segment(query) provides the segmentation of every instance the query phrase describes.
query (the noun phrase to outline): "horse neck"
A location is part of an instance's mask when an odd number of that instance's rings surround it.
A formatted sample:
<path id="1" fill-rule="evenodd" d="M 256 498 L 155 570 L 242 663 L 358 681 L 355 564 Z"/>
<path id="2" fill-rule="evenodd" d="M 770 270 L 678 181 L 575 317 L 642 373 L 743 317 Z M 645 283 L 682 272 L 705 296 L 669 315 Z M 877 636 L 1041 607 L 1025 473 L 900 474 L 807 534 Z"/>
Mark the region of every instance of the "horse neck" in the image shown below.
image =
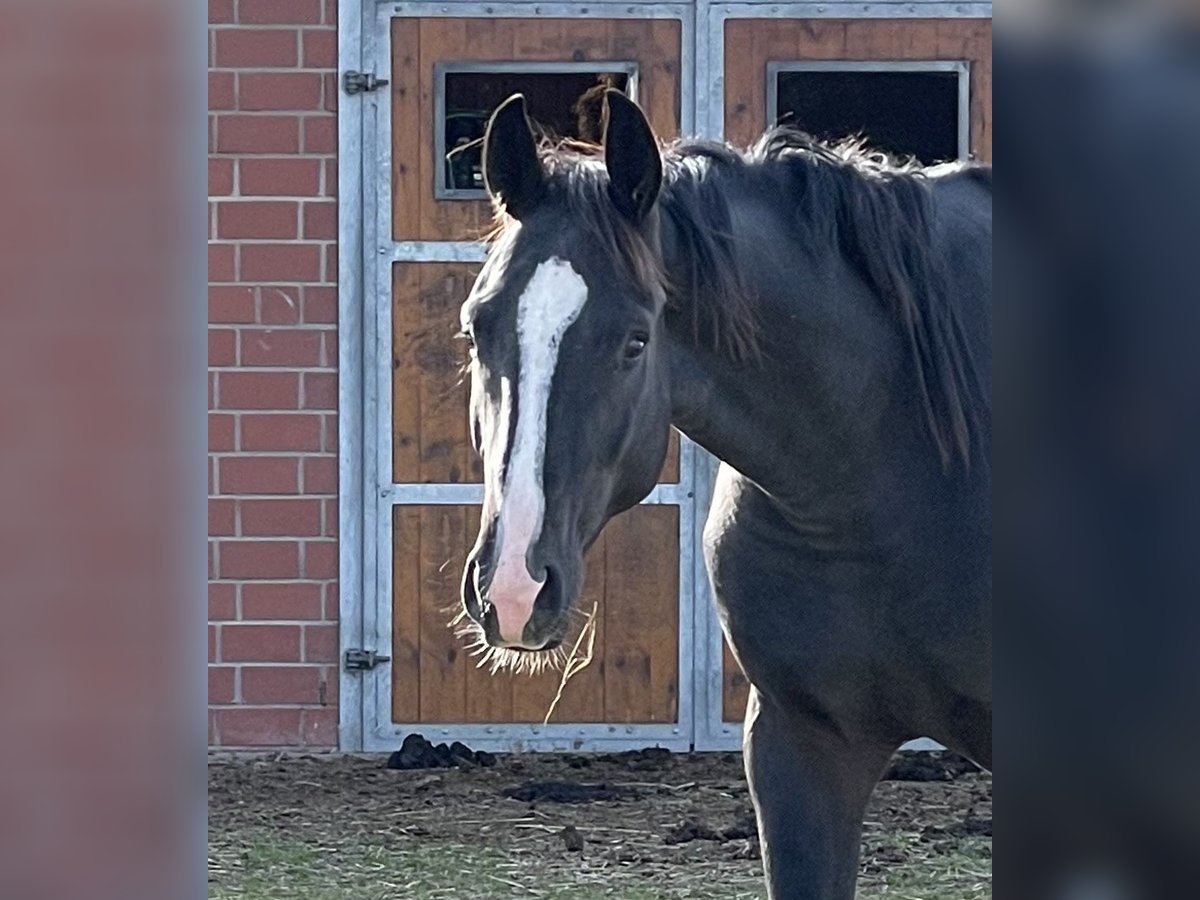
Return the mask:
<path id="1" fill-rule="evenodd" d="M 818 258 L 795 245 L 785 267 L 778 263 L 780 247 L 763 248 L 763 258 L 747 268 L 757 282 L 748 286 L 758 297 L 762 343 L 761 358 L 739 363 L 726 354 L 699 346 L 686 314 L 667 315 L 670 339 L 673 423 L 691 439 L 775 496 L 798 507 L 812 504 L 817 491 L 831 502 L 846 503 L 845 490 L 856 494 L 877 472 L 888 451 L 879 445 L 880 418 L 893 415 L 886 387 L 897 363 L 895 333 L 876 301 L 848 263 L 836 257 Z"/>

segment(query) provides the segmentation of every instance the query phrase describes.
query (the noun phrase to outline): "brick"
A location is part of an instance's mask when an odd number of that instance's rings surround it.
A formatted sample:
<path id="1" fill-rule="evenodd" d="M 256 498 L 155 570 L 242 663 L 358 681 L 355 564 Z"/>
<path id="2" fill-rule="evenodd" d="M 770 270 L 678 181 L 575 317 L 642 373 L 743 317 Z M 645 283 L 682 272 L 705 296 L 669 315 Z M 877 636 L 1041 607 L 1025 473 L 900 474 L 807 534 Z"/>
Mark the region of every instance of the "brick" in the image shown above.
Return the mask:
<path id="1" fill-rule="evenodd" d="M 226 662 L 300 662 L 301 630 L 299 625 L 246 624 L 236 623 L 222 626 L 221 643 L 222 659 Z"/>
<path id="2" fill-rule="evenodd" d="M 336 495 L 338 486 L 337 482 L 338 474 L 336 457 L 306 457 L 302 461 L 304 492 L 308 494 L 327 495 Z"/>
<path id="3" fill-rule="evenodd" d="M 208 627 L 208 662 L 212 663 L 218 660 L 220 648 L 219 641 L 219 628 L 210 624 Z"/>
<path id="4" fill-rule="evenodd" d="M 333 410 L 337 408 L 337 374 L 332 372 L 305 372 L 303 376 L 303 408 Z"/>
<path id="5" fill-rule="evenodd" d="M 232 366 L 236 364 L 237 340 L 236 332 L 231 329 L 208 328 L 208 367 Z"/>
<path id="6" fill-rule="evenodd" d="M 250 0 L 240 0 L 239 9 L 239 21 L 243 24 L 279 24 L 312 25 L 321 24 L 321 0 Z"/>
<path id="7" fill-rule="evenodd" d="M 298 35 L 296 29 L 221 29 L 216 32 L 216 66 L 223 68 L 254 68 L 295 67 L 298 62 Z"/>
<path id="8" fill-rule="evenodd" d="M 302 710 L 302 736 L 305 746 L 313 748 L 322 748 L 335 749 L 338 745 L 338 713 L 336 707 L 336 679 L 329 679 L 327 702 L 335 705 L 331 708 L 323 708 L 317 709 L 309 708 Z"/>
<path id="9" fill-rule="evenodd" d="M 235 78 L 234 74 L 230 72 L 217 72 L 209 71 L 208 76 L 208 110 L 214 111 L 235 109 L 237 105 L 236 101 Z"/>
<path id="10" fill-rule="evenodd" d="M 219 117 L 216 150 L 221 153 L 269 154 L 274 153 L 295 153 L 299 151 L 300 120 L 294 116 L 256 115 L 224 115 Z"/>
<path id="11" fill-rule="evenodd" d="M 333 25 L 337 23 L 337 0 L 325 0 L 325 12 L 324 21 L 326 24 Z"/>
<path id="12" fill-rule="evenodd" d="M 228 748 L 250 748 L 299 746 L 304 743 L 302 712 L 299 708 L 274 708 L 234 707 L 216 710 L 214 714 L 216 719 L 215 730 L 219 736 L 220 746 Z"/>
<path id="13" fill-rule="evenodd" d="M 235 420 L 233 415 L 210 413 L 208 417 L 208 450 L 212 452 L 231 451 L 235 449 Z"/>
<path id="14" fill-rule="evenodd" d="M 233 192 L 233 177 L 234 165 L 232 160 L 209 158 L 208 163 L 208 193 L 209 197 L 230 196 Z"/>
<path id="15" fill-rule="evenodd" d="M 305 625 L 304 630 L 304 661 L 332 663 L 338 660 L 339 648 L 338 629 L 337 625 Z"/>
<path id="16" fill-rule="evenodd" d="M 337 692 L 338 680 L 337 666 L 331 666 L 320 669 L 320 678 L 325 684 L 325 701 L 324 706 L 336 707 L 338 700 Z M 314 713 L 323 711 L 314 709 Z"/>
<path id="17" fill-rule="evenodd" d="M 308 666 L 268 667 L 255 666 L 242 668 L 242 700 L 248 704 L 316 704 L 320 702 L 319 688 L 321 671 L 317 668 Z"/>
<path id="18" fill-rule="evenodd" d="M 322 108 L 322 75 L 312 72 L 270 73 L 241 73 L 238 85 L 238 109 L 253 111 L 277 110 L 296 111 L 316 110 Z"/>
<path id="19" fill-rule="evenodd" d="M 302 60 L 304 67 L 318 69 L 334 69 L 337 64 L 337 38 L 336 31 L 332 29 L 306 29 L 302 32 L 303 52 Z"/>
<path id="20" fill-rule="evenodd" d="M 247 281 L 289 281 L 300 282 L 318 280 L 320 271 L 320 246 L 313 244 L 250 244 L 241 246 L 241 277 Z"/>
<path id="21" fill-rule="evenodd" d="M 338 267 L 337 244 L 330 244 L 325 247 L 325 276 L 324 280 L 327 282 L 336 282 L 338 278 Z"/>
<path id="22" fill-rule="evenodd" d="M 231 282 L 235 280 L 235 249 L 233 244 L 226 244 L 208 243 L 208 281 L 213 282 Z"/>
<path id="23" fill-rule="evenodd" d="M 248 324 L 255 322 L 255 294 L 253 288 L 241 286 L 216 286 L 210 285 L 208 289 L 209 308 L 208 313 L 209 324 Z"/>
<path id="24" fill-rule="evenodd" d="M 242 536 L 253 537 L 319 536 L 321 528 L 321 508 L 319 500 L 306 498 L 279 498 L 255 500 L 246 499 L 241 501 L 241 522 Z M 305 576 L 310 577 L 334 577 L 330 576 Z"/>
<path id="25" fill-rule="evenodd" d="M 236 618 L 236 586 L 226 582 L 209 582 L 208 587 L 208 621 L 228 621 Z"/>
<path id="26" fill-rule="evenodd" d="M 298 492 L 298 460 L 288 457 L 234 457 L 223 458 L 220 463 L 220 493 L 226 495 L 294 494 Z"/>
<path id="27" fill-rule="evenodd" d="M 299 577 L 299 544 L 294 541 L 222 541 L 220 547 L 220 570 L 222 579 L 267 579 L 274 580 Z"/>
<path id="28" fill-rule="evenodd" d="M 332 453 L 337 452 L 339 443 L 338 420 L 336 415 L 329 415 L 325 417 L 323 443 L 324 451 Z"/>
<path id="29" fill-rule="evenodd" d="M 273 410 L 294 409 L 298 408 L 298 381 L 296 373 L 280 372 L 260 372 L 226 371 L 218 374 L 219 382 L 220 407 L 226 409 L 268 409 Z"/>
<path id="30" fill-rule="evenodd" d="M 337 499 L 328 499 L 323 501 L 325 505 L 323 515 L 323 530 L 322 534 L 327 537 L 331 537 L 336 539 L 339 535 L 339 513 Z"/>
<path id="31" fill-rule="evenodd" d="M 323 332 L 322 364 L 326 367 L 337 370 L 339 364 L 338 353 L 338 343 L 336 331 L 330 330 Z"/>
<path id="32" fill-rule="evenodd" d="M 319 366 L 321 359 L 321 332 L 309 329 L 271 328 L 267 329 L 243 329 L 240 334 L 241 344 L 241 366 L 304 367 Z"/>
<path id="33" fill-rule="evenodd" d="M 337 149 L 337 121 L 335 116 L 310 116 L 304 118 L 302 123 L 303 143 L 303 152 L 310 154 L 334 154 Z"/>
<path id="34" fill-rule="evenodd" d="M 333 72 L 327 72 L 323 79 L 322 108 L 331 113 L 336 113 L 338 108 L 339 95 L 340 91 L 339 87 L 337 74 Z"/>
<path id="35" fill-rule="evenodd" d="M 334 582 L 325 585 L 324 612 L 324 617 L 328 620 L 338 620 L 340 611 L 339 604 L 340 604 L 339 589 L 338 583 Z"/>
<path id="36" fill-rule="evenodd" d="M 208 498 L 208 536 L 232 536 L 236 534 L 235 513 L 235 503 L 232 499 L 218 498 Z"/>
<path id="37" fill-rule="evenodd" d="M 328 158 L 324 161 L 325 179 L 325 187 L 323 192 L 323 196 L 334 198 L 337 196 L 337 189 L 338 171 L 336 158 Z"/>
<path id="38" fill-rule="evenodd" d="M 241 196 L 268 196 L 272 197 L 293 196 L 318 197 L 321 174 L 321 160 L 304 158 L 255 158 L 239 159 L 239 188 Z"/>
<path id="39" fill-rule="evenodd" d="M 323 580 L 336 578 L 338 574 L 338 543 L 334 541 L 308 541 L 304 543 L 303 577 L 316 580 Z M 318 511 L 318 534 L 319 532 L 319 509 Z"/>
<path id="40" fill-rule="evenodd" d="M 217 228 L 219 237 L 225 239 L 293 239 L 297 237 L 299 213 L 299 204 L 294 201 L 276 201 L 253 200 L 217 203 Z"/>
<path id="41" fill-rule="evenodd" d="M 209 666 L 207 670 L 208 676 L 208 704 L 231 704 L 234 700 L 235 669 L 230 667 Z"/>
<path id="42" fill-rule="evenodd" d="M 301 320 L 300 288 L 296 286 L 284 286 L 264 285 L 260 287 L 261 300 L 259 321 L 265 325 L 299 325 Z"/>
<path id="43" fill-rule="evenodd" d="M 244 414 L 241 420 L 241 449 L 245 451 L 279 451 L 310 452 L 320 450 L 322 424 L 320 415 L 308 414 Z"/>
<path id="44" fill-rule="evenodd" d="M 303 298 L 303 319 L 305 323 L 314 324 L 337 324 L 338 304 L 337 289 L 333 287 L 310 285 L 304 287 Z"/>
<path id="45" fill-rule="evenodd" d="M 303 212 L 303 238 L 313 240 L 332 240 L 337 238 L 337 202 L 305 202 Z"/>
<path id="46" fill-rule="evenodd" d="M 244 620 L 316 620 L 322 617 L 321 585 L 309 582 L 291 582 L 277 583 L 246 583 L 242 589 L 242 608 Z"/>
<path id="47" fill-rule="evenodd" d="M 221 24 L 232 23 L 235 21 L 234 10 L 234 0 L 209 0 L 208 7 L 208 22 L 211 24 Z"/>

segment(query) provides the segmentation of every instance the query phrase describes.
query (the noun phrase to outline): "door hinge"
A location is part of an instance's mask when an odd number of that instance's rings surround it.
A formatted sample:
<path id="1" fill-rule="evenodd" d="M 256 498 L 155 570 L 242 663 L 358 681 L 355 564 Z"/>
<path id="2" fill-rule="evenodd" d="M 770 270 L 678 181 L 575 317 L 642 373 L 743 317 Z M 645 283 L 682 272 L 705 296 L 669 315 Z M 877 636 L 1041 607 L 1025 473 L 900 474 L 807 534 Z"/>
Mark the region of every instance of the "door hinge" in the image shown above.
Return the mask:
<path id="1" fill-rule="evenodd" d="M 345 669 L 351 671 L 360 671 L 371 670 L 379 664 L 389 662 L 391 657 L 372 650 L 352 649 L 346 651 L 344 661 Z"/>
<path id="2" fill-rule="evenodd" d="M 362 72 L 351 70 L 343 73 L 343 90 L 351 96 L 362 92 L 371 92 L 389 84 L 389 80 L 385 78 L 379 78 L 372 72 Z"/>

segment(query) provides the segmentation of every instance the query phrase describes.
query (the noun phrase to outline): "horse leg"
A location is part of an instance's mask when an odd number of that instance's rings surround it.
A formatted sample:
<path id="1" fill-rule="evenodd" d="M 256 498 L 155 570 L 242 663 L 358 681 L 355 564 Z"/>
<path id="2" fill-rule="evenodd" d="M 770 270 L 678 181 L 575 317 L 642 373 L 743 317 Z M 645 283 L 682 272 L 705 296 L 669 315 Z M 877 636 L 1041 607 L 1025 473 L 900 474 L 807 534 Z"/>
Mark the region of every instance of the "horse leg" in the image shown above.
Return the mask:
<path id="1" fill-rule="evenodd" d="M 773 704 L 756 689 L 752 689 L 746 716 L 744 756 L 750 791 L 756 810 L 763 859 L 770 900 L 852 900 L 854 896 L 866 803 L 894 748 L 885 744 L 862 745 L 850 744 L 807 716 L 788 713 Z"/>

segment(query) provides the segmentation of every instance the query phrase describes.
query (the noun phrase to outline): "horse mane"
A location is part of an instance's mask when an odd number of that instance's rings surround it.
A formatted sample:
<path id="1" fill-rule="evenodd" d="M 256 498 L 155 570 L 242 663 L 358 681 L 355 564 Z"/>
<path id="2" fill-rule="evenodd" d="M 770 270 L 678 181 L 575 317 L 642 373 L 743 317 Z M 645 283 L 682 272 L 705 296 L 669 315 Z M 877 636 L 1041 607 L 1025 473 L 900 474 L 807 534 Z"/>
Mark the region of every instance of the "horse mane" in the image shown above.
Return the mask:
<path id="1" fill-rule="evenodd" d="M 575 218 L 617 255 L 643 286 L 665 294 L 670 311 L 689 317 L 695 342 L 743 365 L 761 361 L 763 336 L 750 272 L 746 272 L 732 223 L 732 202 L 751 177 L 770 179 L 771 186 L 794 200 L 796 235 L 839 250 L 895 315 L 912 358 L 926 423 L 945 469 L 956 458 L 969 467 L 972 446 L 979 427 L 976 410 L 984 407 L 981 384 L 949 287 L 947 273 L 933 246 L 932 184 L 935 177 L 967 177 L 991 192 L 990 166 L 924 167 L 869 149 L 861 139 L 827 144 L 789 126 L 771 129 L 746 151 L 713 141 L 679 141 L 664 148 L 664 181 L 658 209 L 668 218 L 690 264 L 687 271 L 665 272 L 661 253 L 608 202 L 602 148 L 595 144 L 542 137 L 539 150 L 552 190 L 564 195 Z M 498 209 L 491 240 L 505 233 L 509 221 Z"/>

